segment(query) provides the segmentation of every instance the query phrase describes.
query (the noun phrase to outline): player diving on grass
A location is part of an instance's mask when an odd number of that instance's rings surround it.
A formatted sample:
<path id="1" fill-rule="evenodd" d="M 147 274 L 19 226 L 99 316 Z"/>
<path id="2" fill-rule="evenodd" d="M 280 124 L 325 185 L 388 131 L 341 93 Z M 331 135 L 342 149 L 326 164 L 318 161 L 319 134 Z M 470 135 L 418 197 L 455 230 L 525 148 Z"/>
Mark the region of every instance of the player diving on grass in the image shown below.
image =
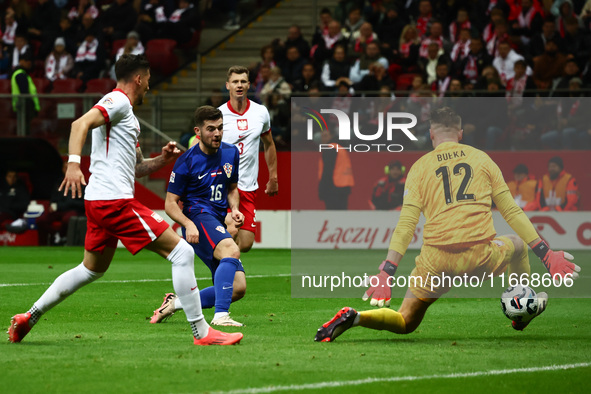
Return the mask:
<path id="1" fill-rule="evenodd" d="M 421 157 L 412 167 L 408 174 L 401 213 L 386 258 L 379 267 L 380 273 L 373 278 L 372 285 L 364 295 L 363 300 L 371 299 L 371 305 L 390 306 L 391 290 L 387 283 L 393 276 L 412 239 L 421 211 L 426 218 L 422 247 L 411 276 L 420 277 L 422 281 L 409 281 L 409 287 L 398 311 L 385 308 L 358 312 L 349 307 L 342 308 L 333 318 L 318 329 L 314 341 L 331 342 L 349 328 L 357 326 L 403 334 L 411 333 L 419 326 L 429 306 L 450 289 L 442 286 L 435 286 L 430 278 L 444 274 L 451 276 L 492 274 L 497 276 L 506 271 L 519 276 L 530 273 L 528 245 L 541 260 L 551 275 L 578 277 L 579 267 L 570 261 L 574 257 L 562 251 L 552 251 L 546 242 L 541 240 L 525 213 L 516 205 L 497 165 L 483 151 L 458 143 L 462 138 L 461 118 L 450 108 L 446 107 L 432 111 L 430 134 L 434 150 Z M 517 234 L 497 237 L 493 225 L 491 206 L 493 201 L 506 221 Z M 545 310 L 548 298 L 546 293 L 540 292 L 538 298 L 540 303 L 536 317 Z M 529 322 L 512 322 L 512 328 L 522 331 Z"/>
<path id="2" fill-rule="evenodd" d="M 232 221 L 239 227 L 244 223 L 244 216 L 239 210 L 238 174 L 239 170 L 239 150 L 233 145 L 222 142 L 223 130 L 222 111 L 210 106 L 198 107 L 195 113 L 195 132 L 199 138 L 198 142 L 176 161 L 169 182 L 165 205 L 166 212 L 172 219 L 183 227 L 183 234 L 201 260 L 207 265 L 212 274 L 213 286 L 204 289 L 200 292 L 203 309 L 215 306 L 215 314 L 211 324 L 222 326 L 243 326 L 228 315 L 231 302 L 241 299 L 247 290 L 244 269 L 240 260 L 240 249 L 227 231 L 224 221 L 229 206 Z M 153 313 L 150 323 L 158 323 L 173 315 L 176 310 L 183 309 L 184 302 L 172 292 L 165 295 L 163 304 Z M 183 203 L 182 211 L 179 205 L 179 200 Z"/>
<path id="3" fill-rule="evenodd" d="M 114 66 L 118 85 L 84 115 L 72 123 L 69 144 L 69 160 L 66 175 L 59 189 L 82 198 L 82 185 L 86 184 L 80 165 L 80 157 L 88 132 L 92 129 L 91 176 L 84 193 L 87 222 L 84 257 L 82 263 L 72 269 L 61 274 L 27 312 L 13 316 L 8 332 L 10 342 L 21 342 L 42 315 L 63 301 L 70 295 L 82 287 L 102 277 L 110 266 L 119 240 L 134 255 L 145 248 L 158 254 L 171 262 L 173 287 L 185 306 L 186 317 L 190 324 L 196 345 L 228 345 L 238 343 L 244 336 L 240 333 L 223 333 L 210 327 L 203 316 L 199 292 L 194 273 L 194 252 L 190 245 L 176 234 L 161 217 L 134 199 L 134 187 L 135 177 L 141 177 L 156 171 L 177 159 L 181 153 L 171 141 L 163 148 L 160 156 L 150 159 L 144 159 L 138 140 L 140 133 L 139 123 L 133 112 L 133 106 L 142 104 L 145 95 L 149 89 L 150 69 L 147 59 L 141 55 L 123 55 Z"/>

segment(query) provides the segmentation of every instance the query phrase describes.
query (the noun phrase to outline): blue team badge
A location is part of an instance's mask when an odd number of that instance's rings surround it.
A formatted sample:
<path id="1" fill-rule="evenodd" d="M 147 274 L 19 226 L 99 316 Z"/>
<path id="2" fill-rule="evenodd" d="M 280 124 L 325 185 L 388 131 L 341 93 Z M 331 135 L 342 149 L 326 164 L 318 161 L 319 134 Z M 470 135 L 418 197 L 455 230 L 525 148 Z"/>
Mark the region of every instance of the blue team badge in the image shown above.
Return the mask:
<path id="1" fill-rule="evenodd" d="M 230 178 L 232 173 L 233 165 L 227 163 L 225 164 L 224 164 L 223 168 L 228 178 Z"/>
<path id="2" fill-rule="evenodd" d="M 217 225 L 216 230 L 223 234 L 226 232 L 223 226 L 218 226 Z"/>

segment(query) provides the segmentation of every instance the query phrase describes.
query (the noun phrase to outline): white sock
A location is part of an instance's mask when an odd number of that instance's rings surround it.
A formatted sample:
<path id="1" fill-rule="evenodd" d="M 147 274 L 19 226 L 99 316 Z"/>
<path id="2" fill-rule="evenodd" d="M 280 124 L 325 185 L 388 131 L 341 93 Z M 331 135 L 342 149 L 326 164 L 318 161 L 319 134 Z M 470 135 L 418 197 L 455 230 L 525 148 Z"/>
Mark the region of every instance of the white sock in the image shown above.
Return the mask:
<path id="1" fill-rule="evenodd" d="M 174 301 L 174 307 L 175 311 L 181 310 L 183 309 L 182 304 L 182 303 L 179 297 L 176 297 Z"/>
<path id="2" fill-rule="evenodd" d="M 198 339 L 207 335 L 209 325 L 205 321 L 202 311 L 199 292 L 194 273 L 194 252 L 192 247 L 182 238 L 174 249 L 170 253 L 167 258 L 172 264 L 172 279 L 175 292 L 182 305 L 188 320 L 191 324 L 194 336 Z"/>
<path id="3" fill-rule="evenodd" d="M 221 317 L 227 316 L 230 314 L 227 312 L 216 312 L 214 315 L 213 320 L 215 320 Z"/>
<path id="4" fill-rule="evenodd" d="M 37 301 L 36 301 L 32 310 L 36 309 L 37 314 L 32 314 L 32 319 L 28 321 L 31 326 L 35 324 L 42 314 L 48 311 L 65 299 L 77 290 L 87 284 L 103 276 L 105 273 L 98 273 L 87 269 L 82 262 L 81 264 L 72 269 L 61 274 Z"/>

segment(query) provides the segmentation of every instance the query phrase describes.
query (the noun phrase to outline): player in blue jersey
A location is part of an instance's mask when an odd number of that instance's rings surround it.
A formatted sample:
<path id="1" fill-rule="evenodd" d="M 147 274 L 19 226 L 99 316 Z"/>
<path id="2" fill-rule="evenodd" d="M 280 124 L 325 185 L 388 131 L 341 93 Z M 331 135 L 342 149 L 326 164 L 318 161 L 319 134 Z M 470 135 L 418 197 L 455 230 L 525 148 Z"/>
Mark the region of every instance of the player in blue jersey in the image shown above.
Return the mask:
<path id="1" fill-rule="evenodd" d="M 239 193 L 237 188 L 239 164 L 239 150 L 233 145 L 222 142 L 223 128 L 222 113 L 216 108 L 209 106 L 198 107 L 195 113 L 195 132 L 200 138 L 199 143 L 191 148 L 177 160 L 171 173 L 165 205 L 166 213 L 176 222 L 182 226 L 185 239 L 193 246 L 195 252 L 211 271 L 214 285 L 200 291 L 203 309 L 215 306 L 215 314 L 211 324 L 222 326 L 243 326 L 228 315 L 231 302 L 241 299 L 245 295 L 246 283 L 244 269 L 240 260 L 240 250 L 230 234 L 226 231 L 225 220 L 228 207 L 231 211 L 231 216 L 238 227 L 244 223 L 244 216 L 239 210 Z M 176 294 L 170 293 L 165 295 L 164 301 L 161 307 L 155 310 L 150 323 L 159 323 L 172 315 L 177 310 L 183 308 Z M 180 200 L 183 204 L 182 211 L 179 205 Z"/>

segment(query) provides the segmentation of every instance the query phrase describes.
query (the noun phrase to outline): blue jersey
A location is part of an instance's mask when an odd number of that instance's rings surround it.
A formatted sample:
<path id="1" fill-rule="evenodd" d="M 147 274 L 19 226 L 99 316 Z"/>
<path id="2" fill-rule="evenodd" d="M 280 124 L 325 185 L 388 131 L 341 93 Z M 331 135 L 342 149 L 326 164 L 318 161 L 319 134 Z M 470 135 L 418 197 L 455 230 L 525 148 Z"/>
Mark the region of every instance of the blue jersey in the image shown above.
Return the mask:
<path id="1" fill-rule="evenodd" d="M 183 203 L 183 214 L 193 221 L 196 215 L 205 212 L 209 213 L 223 223 L 227 212 L 228 204 L 227 198 L 228 192 L 228 185 L 238 182 L 239 160 L 239 150 L 233 145 L 223 142 L 215 155 L 208 155 L 203 153 L 198 144 L 187 151 L 177 160 L 172 171 L 168 187 L 168 192 L 180 196 Z"/>

